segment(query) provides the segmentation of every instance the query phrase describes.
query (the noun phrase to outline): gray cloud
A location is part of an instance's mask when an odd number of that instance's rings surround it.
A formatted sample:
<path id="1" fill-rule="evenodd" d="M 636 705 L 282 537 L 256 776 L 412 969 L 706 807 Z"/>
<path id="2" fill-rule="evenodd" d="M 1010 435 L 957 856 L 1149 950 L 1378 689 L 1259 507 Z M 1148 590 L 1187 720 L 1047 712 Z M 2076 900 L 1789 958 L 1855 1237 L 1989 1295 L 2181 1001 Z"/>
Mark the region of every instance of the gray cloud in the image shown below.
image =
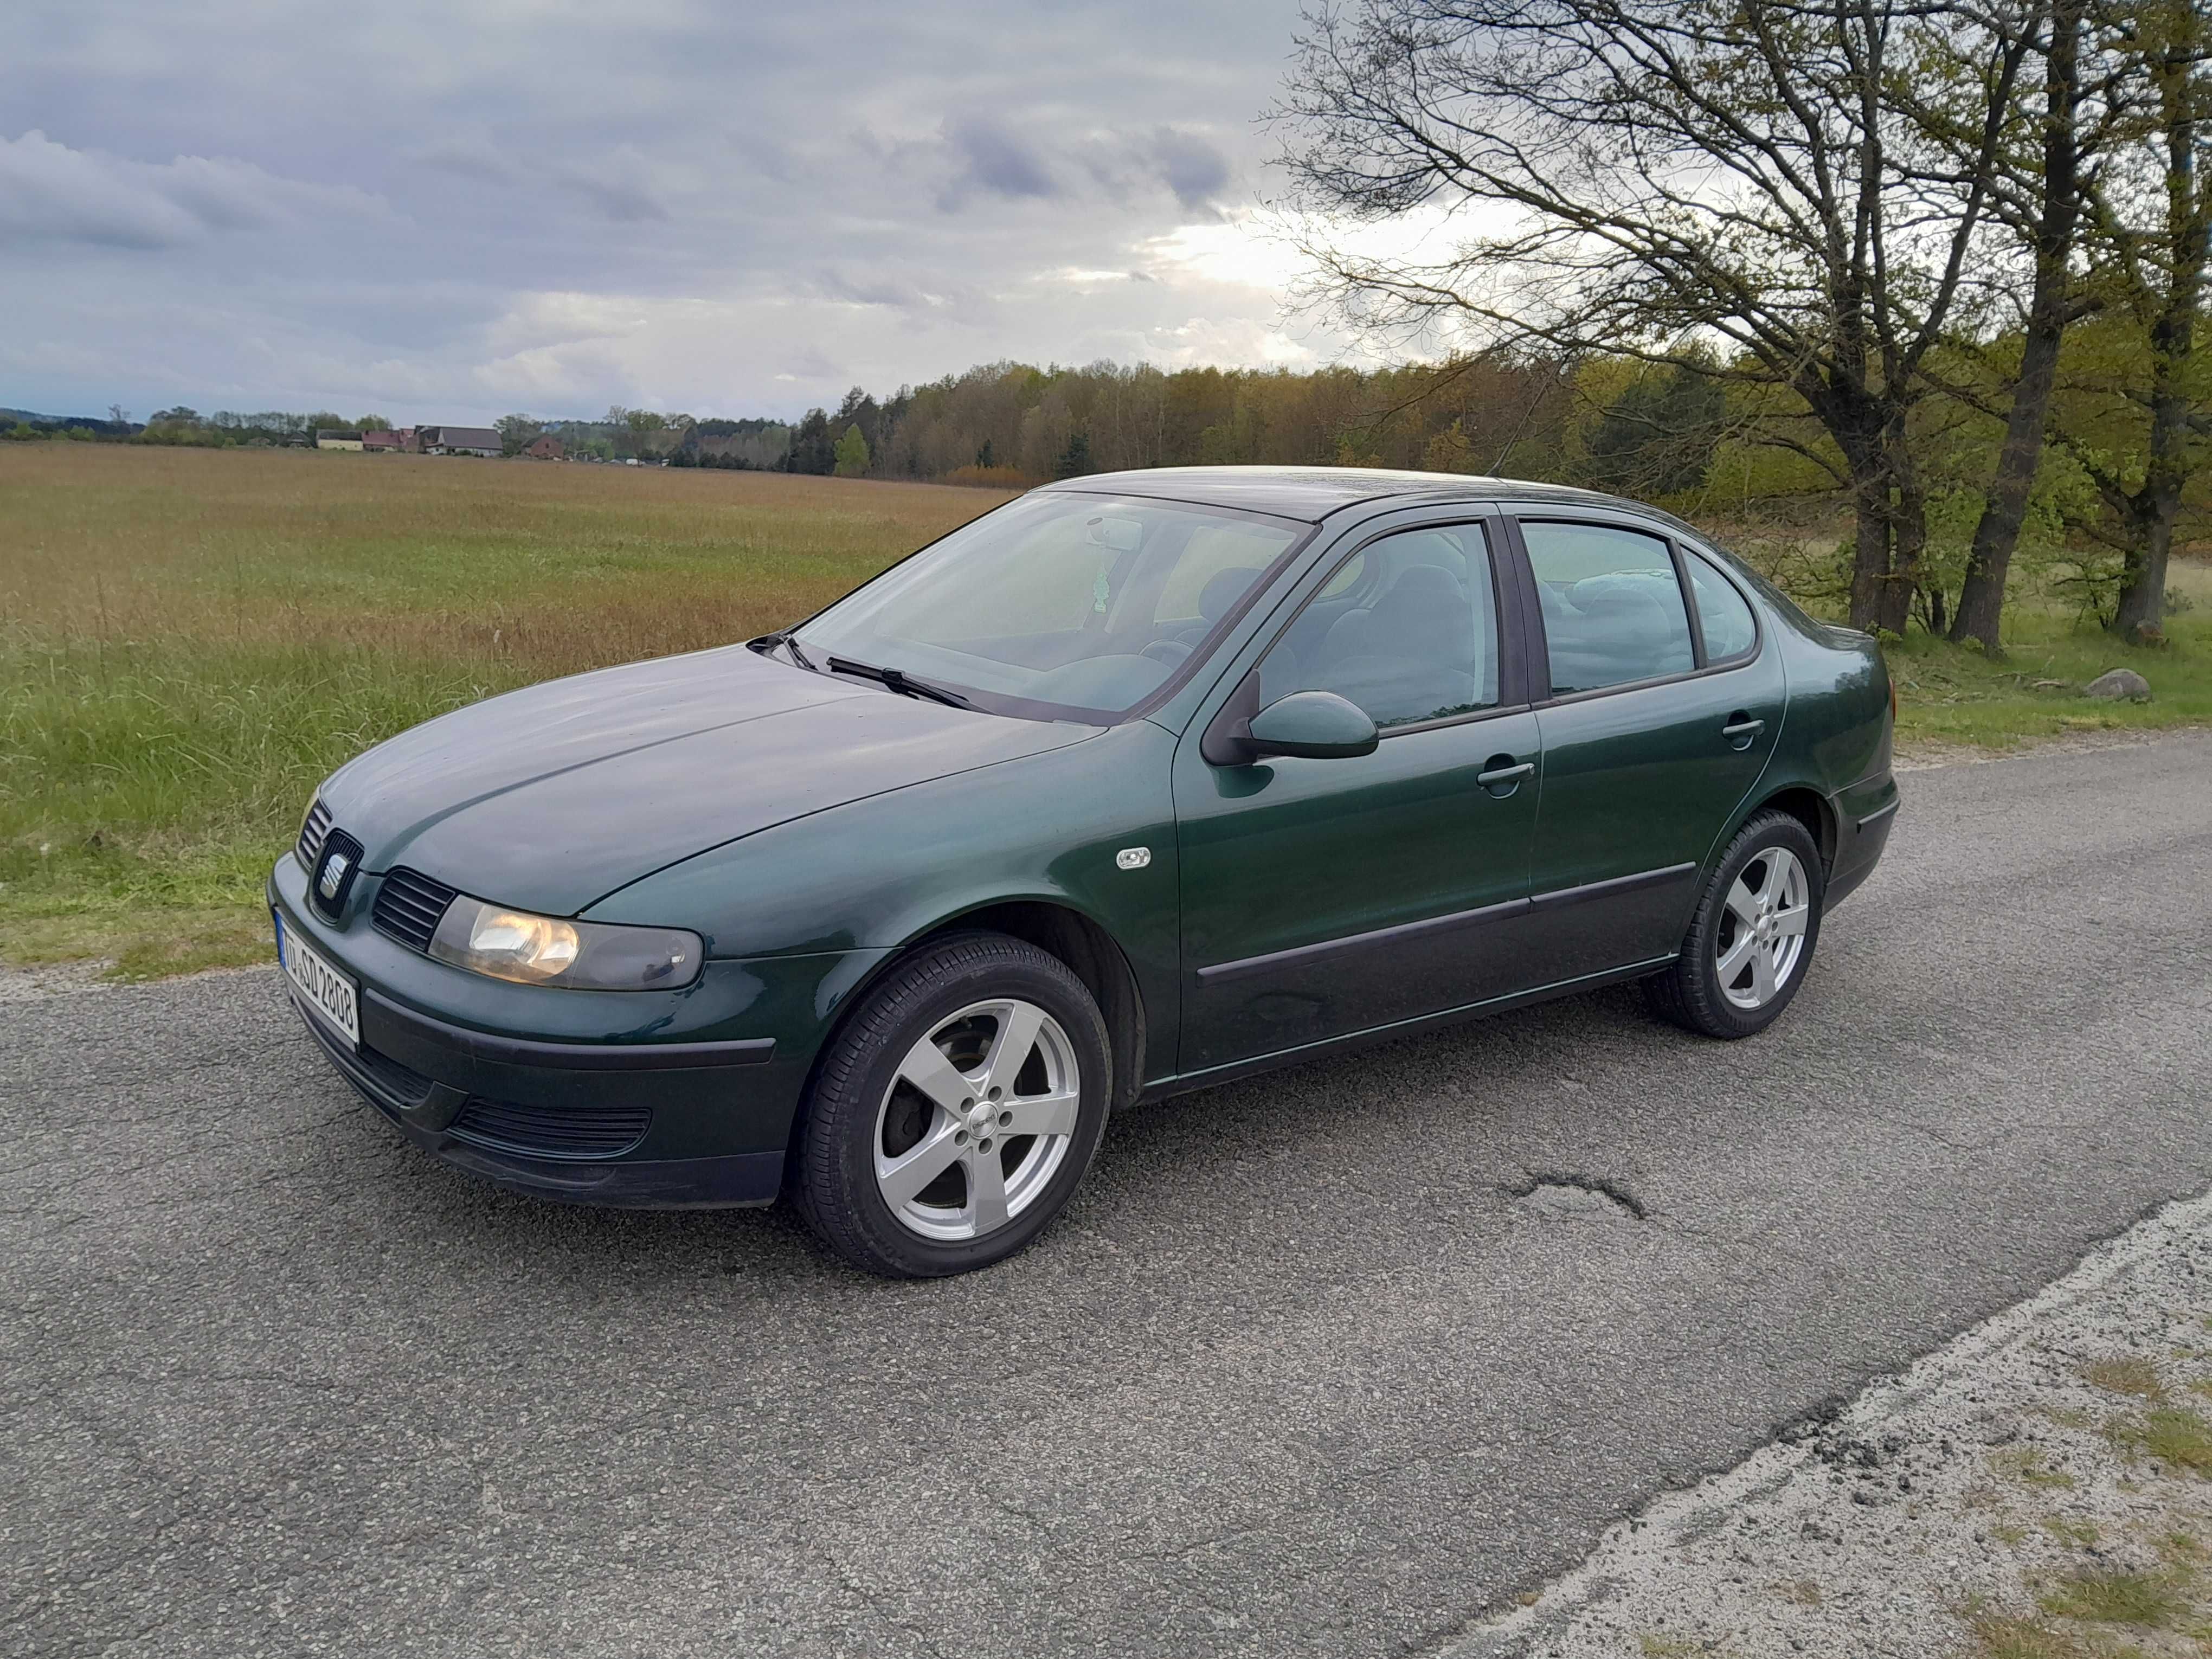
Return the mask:
<path id="1" fill-rule="evenodd" d="M 853 0 L 825 31 L 820 13 L 749 9 L 741 27 L 710 0 L 543 14 L 444 0 L 384 0 L 370 12 L 146 0 L 19 0 L 1 70 L 0 251 L 15 326 L 0 337 L 0 402 L 26 406 L 390 405 L 426 419 L 641 404 L 709 412 L 792 412 L 858 380 L 884 390 L 995 358 L 1278 361 L 1306 337 L 1281 327 L 1277 292 L 1197 232 L 1237 216 L 1264 176 L 1251 117 L 1273 98 L 1298 0 L 1133 0 L 1109 9 L 973 0 L 952 15 L 896 0 Z"/>
<path id="2" fill-rule="evenodd" d="M 1202 135 L 1163 127 L 1152 135 L 1148 148 L 1157 174 L 1186 209 L 1197 210 L 1212 206 L 1222 198 L 1231 182 L 1231 165 L 1223 151 Z"/>
<path id="3" fill-rule="evenodd" d="M 310 186 L 276 177 L 251 163 L 184 155 L 155 165 L 70 148 L 34 128 L 12 142 L 0 136 L 0 243 L 55 242 L 150 251 L 181 246 L 221 233 L 263 229 L 292 220 L 337 213 L 357 218 L 372 213 L 375 204 L 350 186 Z"/>
<path id="4" fill-rule="evenodd" d="M 939 194 L 939 206 L 954 210 L 978 192 L 1014 199 L 1052 198 L 1062 192 L 1040 157 L 997 120 L 972 116 L 947 125 L 945 142 L 958 170 Z"/>
<path id="5" fill-rule="evenodd" d="M 557 182 L 612 222 L 634 224 L 651 221 L 665 221 L 671 216 L 668 210 L 641 185 L 630 180 L 603 179 L 573 171 L 565 171 L 557 176 Z"/>

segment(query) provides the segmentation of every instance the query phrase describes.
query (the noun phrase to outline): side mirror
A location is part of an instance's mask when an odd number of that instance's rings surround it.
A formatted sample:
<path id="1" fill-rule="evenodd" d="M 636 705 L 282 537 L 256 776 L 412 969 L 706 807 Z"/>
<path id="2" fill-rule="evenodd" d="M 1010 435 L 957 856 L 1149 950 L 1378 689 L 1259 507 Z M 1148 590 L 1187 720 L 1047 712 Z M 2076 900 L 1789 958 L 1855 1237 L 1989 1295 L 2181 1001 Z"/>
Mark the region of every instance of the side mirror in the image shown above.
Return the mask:
<path id="1" fill-rule="evenodd" d="M 1289 694 L 1252 716 L 1243 742 L 1248 754 L 1255 758 L 1273 756 L 1307 758 L 1355 757 L 1374 752 L 1380 736 L 1372 718 L 1346 699 L 1332 692 L 1309 690 Z"/>

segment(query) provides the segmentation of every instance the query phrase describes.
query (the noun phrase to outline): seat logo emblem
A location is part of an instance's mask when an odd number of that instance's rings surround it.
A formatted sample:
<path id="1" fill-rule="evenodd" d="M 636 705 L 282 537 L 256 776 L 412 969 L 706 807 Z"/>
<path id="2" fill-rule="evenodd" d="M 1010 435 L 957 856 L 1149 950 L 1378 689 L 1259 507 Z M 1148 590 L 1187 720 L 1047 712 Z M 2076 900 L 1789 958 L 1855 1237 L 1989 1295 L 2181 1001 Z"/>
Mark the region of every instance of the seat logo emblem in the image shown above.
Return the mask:
<path id="1" fill-rule="evenodd" d="M 343 852 L 334 852 L 325 861 L 318 884 L 318 890 L 325 901 L 334 900 L 351 864 Z"/>
<path id="2" fill-rule="evenodd" d="M 1152 858 L 1151 848 L 1145 847 L 1121 848 L 1116 854 L 1116 866 L 1126 871 L 1140 869 L 1148 866 Z"/>

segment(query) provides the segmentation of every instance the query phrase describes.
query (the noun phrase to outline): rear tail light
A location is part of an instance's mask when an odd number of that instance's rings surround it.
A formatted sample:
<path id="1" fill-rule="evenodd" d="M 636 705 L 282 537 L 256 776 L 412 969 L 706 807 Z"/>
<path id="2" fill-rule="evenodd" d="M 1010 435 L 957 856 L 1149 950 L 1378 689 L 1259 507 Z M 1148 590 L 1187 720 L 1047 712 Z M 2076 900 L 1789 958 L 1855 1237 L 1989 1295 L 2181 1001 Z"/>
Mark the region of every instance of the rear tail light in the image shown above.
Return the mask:
<path id="1" fill-rule="evenodd" d="M 1889 704 L 1893 725 L 1899 715 L 1899 702 L 1896 683 L 1893 676 L 1889 676 L 1888 682 Z"/>

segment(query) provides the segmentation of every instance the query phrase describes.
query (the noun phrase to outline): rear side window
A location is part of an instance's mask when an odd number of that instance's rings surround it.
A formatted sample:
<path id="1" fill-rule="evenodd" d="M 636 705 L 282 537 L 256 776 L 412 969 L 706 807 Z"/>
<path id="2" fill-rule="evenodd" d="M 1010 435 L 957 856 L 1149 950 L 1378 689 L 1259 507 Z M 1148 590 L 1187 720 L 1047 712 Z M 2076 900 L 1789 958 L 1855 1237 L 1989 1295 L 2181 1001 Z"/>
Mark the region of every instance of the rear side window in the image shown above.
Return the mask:
<path id="1" fill-rule="evenodd" d="M 1561 522 L 1524 522 L 1522 529 L 1541 603 L 1553 695 L 1560 696 L 1691 672 L 1696 665 L 1687 614 L 1668 544 L 1660 538 L 1611 526 Z"/>
<path id="2" fill-rule="evenodd" d="M 1750 651 L 1757 641 L 1756 624 L 1749 605 L 1735 586 L 1701 557 L 1689 553 L 1686 559 L 1709 663 L 1722 662 Z"/>

